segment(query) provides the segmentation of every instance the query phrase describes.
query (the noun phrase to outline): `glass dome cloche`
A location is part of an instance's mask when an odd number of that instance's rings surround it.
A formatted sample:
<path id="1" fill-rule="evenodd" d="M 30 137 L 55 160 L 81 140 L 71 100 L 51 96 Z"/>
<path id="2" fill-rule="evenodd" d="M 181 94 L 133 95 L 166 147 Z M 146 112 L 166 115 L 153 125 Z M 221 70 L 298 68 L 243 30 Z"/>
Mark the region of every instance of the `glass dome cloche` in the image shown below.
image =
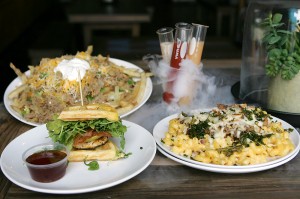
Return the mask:
<path id="1" fill-rule="evenodd" d="M 284 0 L 280 1 L 251 1 L 248 6 L 245 18 L 243 41 L 243 46 L 239 98 L 244 101 L 255 103 L 265 108 L 273 113 L 289 116 L 300 116 L 300 24 L 300 1 L 293 1 Z"/>

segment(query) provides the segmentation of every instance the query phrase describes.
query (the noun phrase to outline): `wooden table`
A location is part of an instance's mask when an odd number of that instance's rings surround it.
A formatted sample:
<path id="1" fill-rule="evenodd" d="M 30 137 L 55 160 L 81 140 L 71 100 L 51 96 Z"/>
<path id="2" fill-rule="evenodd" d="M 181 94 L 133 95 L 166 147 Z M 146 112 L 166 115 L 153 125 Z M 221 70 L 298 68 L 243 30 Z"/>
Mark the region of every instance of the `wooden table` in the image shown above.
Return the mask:
<path id="1" fill-rule="evenodd" d="M 155 158 L 149 166 L 142 172 L 128 181 L 113 187 L 98 191 L 88 193 L 68 195 L 54 195 L 35 192 L 27 190 L 12 183 L 0 172 L 0 198 L 6 199 L 25 198 L 35 199 L 39 198 L 61 198 L 65 199 L 70 198 L 87 198 L 91 199 L 96 198 L 126 198 L 130 199 L 139 198 L 188 198 L 241 199 L 263 199 L 267 198 L 278 199 L 300 199 L 300 159 L 299 155 L 289 162 L 281 166 L 269 170 L 252 173 L 242 174 L 225 174 L 209 172 L 191 168 L 180 164 L 169 159 L 157 151 Z M 13 118 L 6 110 L 2 102 L 0 105 L 0 152 L 2 152 L 8 143 L 21 134 L 34 127 L 25 124 Z M 232 60 L 227 60 L 216 61 L 205 60 L 206 66 L 205 72 L 217 75 L 219 79 L 225 78 L 224 88 L 230 87 L 239 77 L 239 68 L 232 66 L 238 61 Z M 151 132 L 156 121 L 150 119 L 150 116 L 146 118 L 145 113 L 150 112 L 157 113 L 161 110 L 155 110 L 154 105 L 157 101 L 157 95 L 155 90 L 147 103 L 139 110 L 123 119 L 137 123 L 144 127 Z M 230 91 L 223 98 L 230 97 Z M 218 62 L 220 67 L 216 66 Z"/>
<path id="2" fill-rule="evenodd" d="M 108 5 L 100 3 L 102 2 L 93 0 L 85 1 L 77 0 L 68 7 L 67 8 L 67 13 L 68 21 L 73 24 L 78 24 L 82 25 L 83 33 L 84 45 L 86 46 L 91 45 L 93 31 L 98 30 L 123 30 L 130 29 L 132 37 L 136 37 L 140 36 L 141 27 L 140 27 L 142 23 L 149 23 L 151 20 L 151 15 L 144 6 L 140 6 L 139 9 L 135 9 L 131 6 L 127 4 L 122 4 L 122 2 L 117 2 L 117 4 Z M 140 3 L 135 1 L 134 3 Z"/>

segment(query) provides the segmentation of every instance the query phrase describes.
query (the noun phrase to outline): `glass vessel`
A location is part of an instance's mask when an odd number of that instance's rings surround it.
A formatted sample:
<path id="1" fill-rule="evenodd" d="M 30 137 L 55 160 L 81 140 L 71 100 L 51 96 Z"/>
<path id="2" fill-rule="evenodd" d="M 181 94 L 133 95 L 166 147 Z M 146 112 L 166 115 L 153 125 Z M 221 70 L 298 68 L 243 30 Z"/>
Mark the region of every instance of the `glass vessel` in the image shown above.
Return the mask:
<path id="1" fill-rule="evenodd" d="M 293 1 L 284 0 L 280 1 L 251 1 L 247 9 L 244 26 L 242 59 L 239 98 L 244 101 L 252 103 L 256 103 L 269 110 L 281 114 L 289 114 L 300 115 L 300 30 L 299 26 L 300 16 L 300 1 Z"/>

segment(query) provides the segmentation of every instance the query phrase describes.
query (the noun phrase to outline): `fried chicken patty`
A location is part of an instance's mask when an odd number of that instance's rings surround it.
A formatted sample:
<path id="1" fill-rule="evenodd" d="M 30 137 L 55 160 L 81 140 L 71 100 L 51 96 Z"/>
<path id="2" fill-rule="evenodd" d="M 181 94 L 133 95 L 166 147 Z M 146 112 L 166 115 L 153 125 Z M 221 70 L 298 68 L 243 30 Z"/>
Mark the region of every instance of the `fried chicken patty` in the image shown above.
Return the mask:
<path id="1" fill-rule="evenodd" d="M 107 142 L 109 137 L 111 137 L 111 134 L 107 132 L 97 132 L 91 129 L 89 130 L 83 134 L 80 134 L 76 136 L 73 143 L 73 147 L 77 149 L 93 149 L 106 143 Z"/>

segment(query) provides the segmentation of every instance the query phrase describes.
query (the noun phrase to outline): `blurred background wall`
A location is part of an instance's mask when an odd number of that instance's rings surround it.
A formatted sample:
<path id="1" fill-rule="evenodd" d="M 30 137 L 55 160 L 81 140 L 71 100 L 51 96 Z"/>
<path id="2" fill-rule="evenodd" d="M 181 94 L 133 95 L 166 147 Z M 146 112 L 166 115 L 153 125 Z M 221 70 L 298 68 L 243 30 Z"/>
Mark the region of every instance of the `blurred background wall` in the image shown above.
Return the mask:
<path id="1" fill-rule="evenodd" d="M 141 60 L 144 55 L 149 54 L 160 54 L 160 49 L 156 32 L 157 29 L 166 26 L 174 27 L 175 23 L 179 22 L 198 23 L 210 26 L 209 27 L 203 54 L 203 59 L 237 59 L 241 58 L 241 46 L 243 26 L 243 15 L 247 2 L 243 0 L 123 0 L 10 0 L 0 0 L 0 65 L 1 69 L 0 84 L 1 97 L 8 85 L 16 76 L 9 66 L 10 61 L 23 71 L 28 70 L 27 65 L 37 65 L 42 57 L 54 57 L 86 50 L 87 45 L 84 41 L 84 34 L 83 25 L 79 23 L 70 23 L 70 10 L 74 10 L 85 12 L 103 12 L 109 15 L 117 14 L 121 12 L 127 13 L 135 13 L 146 12 L 150 17 L 150 21 L 139 23 L 140 32 L 138 36 L 133 36 L 131 31 L 126 29 L 108 28 L 101 27 L 92 31 L 90 43 L 94 48 L 94 55 L 98 54 L 107 55 L 128 61 L 135 60 Z M 93 4 L 89 6 L 87 4 L 92 2 Z"/>

